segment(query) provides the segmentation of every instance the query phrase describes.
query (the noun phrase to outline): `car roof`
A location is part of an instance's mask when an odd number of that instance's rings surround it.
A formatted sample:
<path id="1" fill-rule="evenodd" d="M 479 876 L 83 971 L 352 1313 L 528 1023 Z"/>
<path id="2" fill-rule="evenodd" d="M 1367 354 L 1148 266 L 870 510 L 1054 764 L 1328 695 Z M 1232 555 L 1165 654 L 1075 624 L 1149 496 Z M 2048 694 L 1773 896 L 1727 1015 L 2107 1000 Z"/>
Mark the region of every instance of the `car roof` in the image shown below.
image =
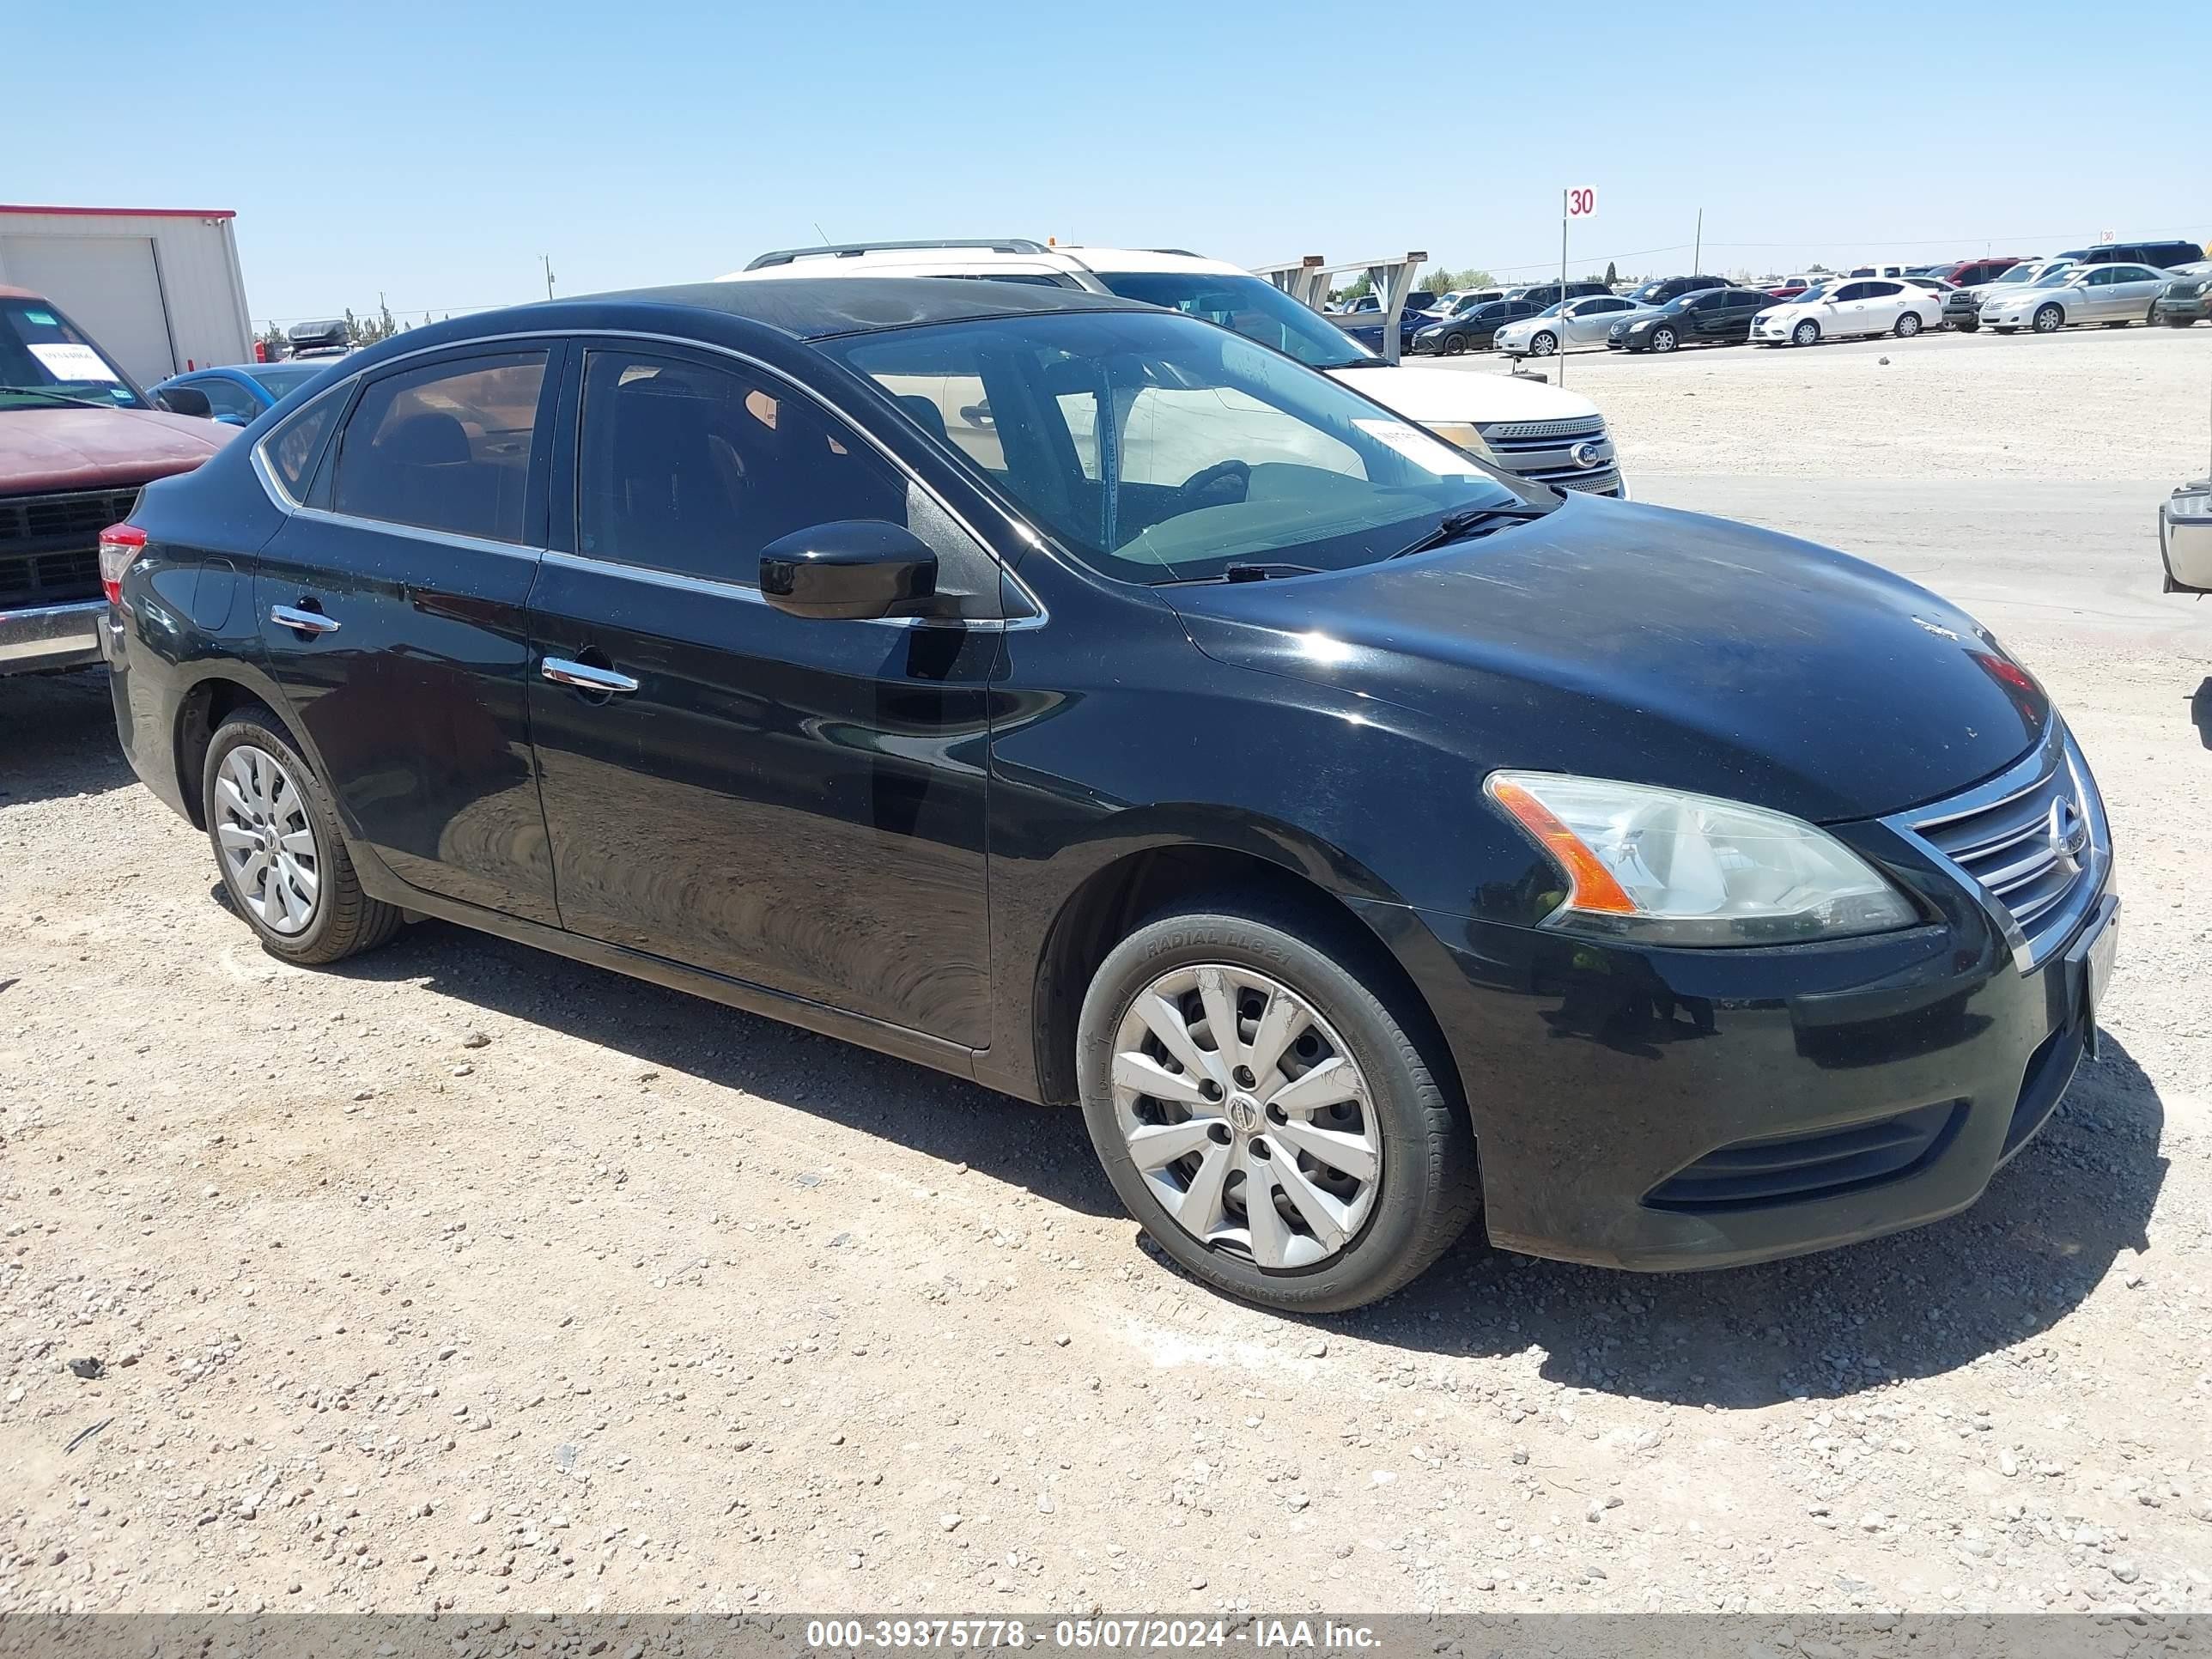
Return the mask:
<path id="1" fill-rule="evenodd" d="M 565 298 L 455 318 L 407 331 L 349 355 L 356 369 L 368 369 L 391 356 L 495 336 L 535 331 L 582 333 L 620 326 L 666 329 L 671 311 L 727 318 L 805 342 L 901 327 L 1054 313 L 1120 311 L 1157 313 L 1157 308 L 1138 302 L 1072 289 L 925 278 L 818 278 L 769 282 L 714 282 Z"/>

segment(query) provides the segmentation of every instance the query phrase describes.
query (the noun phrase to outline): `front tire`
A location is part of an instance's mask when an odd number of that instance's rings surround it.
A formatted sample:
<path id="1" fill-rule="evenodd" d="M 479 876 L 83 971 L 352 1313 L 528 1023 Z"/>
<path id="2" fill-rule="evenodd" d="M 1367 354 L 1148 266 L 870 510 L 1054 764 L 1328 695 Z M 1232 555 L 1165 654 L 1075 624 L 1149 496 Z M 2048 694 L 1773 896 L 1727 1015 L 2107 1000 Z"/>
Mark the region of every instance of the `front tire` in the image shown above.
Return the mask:
<path id="1" fill-rule="evenodd" d="M 1893 328 L 1896 338 L 1905 339 L 1914 337 L 1923 331 L 1923 322 L 1917 312 L 1909 309 L 1900 313 Z"/>
<path id="2" fill-rule="evenodd" d="M 1678 348 L 1679 341 L 1674 331 L 1669 327 L 1662 326 L 1654 330 L 1650 338 L 1651 349 L 1656 353 L 1671 353 Z"/>
<path id="3" fill-rule="evenodd" d="M 1808 347 L 1817 343 L 1820 340 L 1821 332 L 1820 325 L 1816 321 L 1808 319 L 1799 323 L 1793 330 L 1791 337 L 1794 343 L 1801 347 Z"/>
<path id="4" fill-rule="evenodd" d="M 228 898 L 270 955 L 301 965 L 325 965 L 388 942 L 402 923 L 401 911 L 365 894 L 361 888 L 325 787 L 272 714 L 258 706 L 232 714 L 215 732 L 203 768 L 202 799 L 204 820 Z"/>
<path id="5" fill-rule="evenodd" d="M 1085 1115 L 1094 1147 L 1123 1203 L 1164 1251 L 1193 1276 L 1237 1298 L 1289 1313 L 1340 1312 L 1382 1298 L 1410 1282 L 1457 1239 L 1478 1206 L 1473 1137 L 1464 1112 L 1444 1093 L 1406 1023 L 1354 966 L 1367 954 L 1358 939 L 1265 906 L 1230 899 L 1154 919 L 1117 945 L 1096 973 L 1080 1013 L 1078 1060 Z"/>
<path id="6" fill-rule="evenodd" d="M 2063 308 L 2056 304 L 2045 304 L 2034 313 L 2032 325 L 2034 332 L 2045 334 L 2058 331 L 2064 326 L 2065 319 Z"/>
<path id="7" fill-rule="evenodd" d="M 1559 349 L 1558 337 L 1547 331 L 1540 331 L 1532 337 L 1529 344 L 1530 355 L 1540 357 L 1547 357 L 1556 354 Z"/>

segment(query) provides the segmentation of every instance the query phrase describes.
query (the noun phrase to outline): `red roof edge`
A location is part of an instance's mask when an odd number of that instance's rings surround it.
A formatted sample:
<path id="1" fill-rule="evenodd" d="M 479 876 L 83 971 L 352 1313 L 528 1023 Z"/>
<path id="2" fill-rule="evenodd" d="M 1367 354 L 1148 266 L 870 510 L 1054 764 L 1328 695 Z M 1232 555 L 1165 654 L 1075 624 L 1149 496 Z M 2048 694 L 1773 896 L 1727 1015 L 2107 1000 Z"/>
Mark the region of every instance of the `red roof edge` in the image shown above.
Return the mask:
<path id="1" fill-rule="evenodd" d="M 0 204 L 0 214 L 30 214 L 86 216 L 155 216 L 229 220 L 237 216 L 234 210 L 194 210 L 167 208 L 136 209 L 131 208 Z"/>

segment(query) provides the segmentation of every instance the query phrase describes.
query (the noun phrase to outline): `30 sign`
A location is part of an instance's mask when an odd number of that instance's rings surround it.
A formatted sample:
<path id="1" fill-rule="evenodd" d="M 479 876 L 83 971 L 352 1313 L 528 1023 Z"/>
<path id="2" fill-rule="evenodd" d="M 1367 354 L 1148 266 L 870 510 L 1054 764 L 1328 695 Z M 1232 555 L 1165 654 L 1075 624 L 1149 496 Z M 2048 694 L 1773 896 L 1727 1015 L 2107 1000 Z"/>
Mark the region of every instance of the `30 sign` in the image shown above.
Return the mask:
<path id="1" fill-rule="evenodd" d="M 1593 216 L 1595 208 L 1595 192 L 1594 187 L 1570 187 L 1565 192 L 1566 216 L 1570 218 Z"/>

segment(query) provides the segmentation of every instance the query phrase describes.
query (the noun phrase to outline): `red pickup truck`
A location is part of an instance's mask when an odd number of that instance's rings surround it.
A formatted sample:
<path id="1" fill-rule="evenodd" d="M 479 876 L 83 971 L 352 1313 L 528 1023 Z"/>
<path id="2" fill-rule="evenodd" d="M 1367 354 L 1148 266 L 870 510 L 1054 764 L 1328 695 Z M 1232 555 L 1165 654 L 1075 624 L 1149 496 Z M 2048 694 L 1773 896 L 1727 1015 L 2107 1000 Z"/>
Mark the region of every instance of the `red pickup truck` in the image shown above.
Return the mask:
<path id="1" fill-rule="evenodd" d="M 53 303 L 27 290 L 0 286 L 0 675 L 71 667 L 100 661 L 98 630 L 106 612 L 96 553 L 99 533 L 129 515 L 143 483 L 196 467 L 237 434 L 235 427 L 162 410 Z"/>

